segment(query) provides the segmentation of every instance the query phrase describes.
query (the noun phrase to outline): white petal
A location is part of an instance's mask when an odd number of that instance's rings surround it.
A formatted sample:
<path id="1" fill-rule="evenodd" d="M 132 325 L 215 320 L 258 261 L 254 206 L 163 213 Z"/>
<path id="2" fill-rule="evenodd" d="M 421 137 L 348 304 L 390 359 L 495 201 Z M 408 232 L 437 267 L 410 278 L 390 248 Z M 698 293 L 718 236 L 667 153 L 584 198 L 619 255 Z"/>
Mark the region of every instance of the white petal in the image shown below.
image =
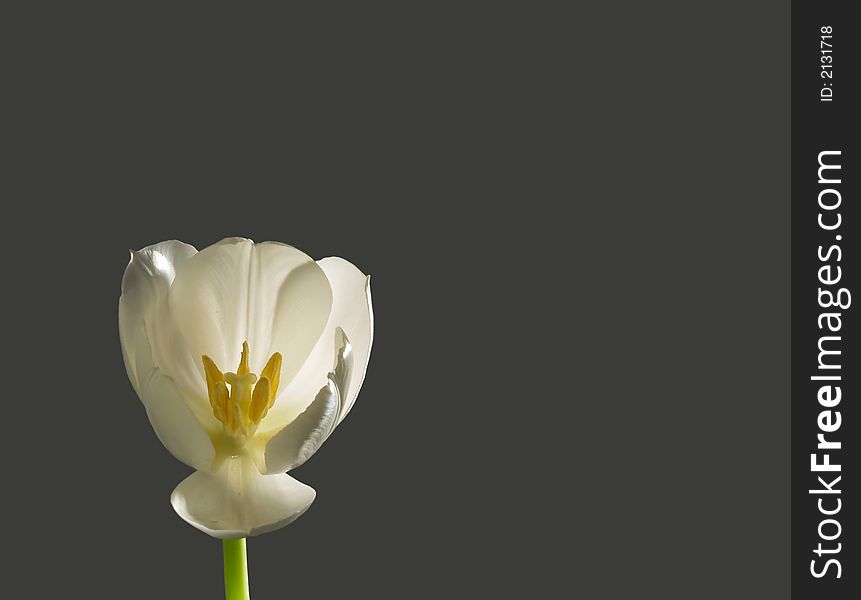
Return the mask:
<path id="1" fill-rule="evenodd" d="M 352 346 L 344 331 L 341 327 L 336 327 L 335 340 L 336 356 L 334 369 L 330 377 L 337 387 L 341 401 L 338 413 L 338 421 L 343 418 L 346 408 L 344 400 L 349 397 L 350 386 L 352 378 L 353 368 L 353 357 Z"/>
<path id="2" fill-rule="evenodd" d="M 198 358 L 205 354 L 210 356 L 223 371 L 231 371 L 235 368 L 245 336 L 248 314 L 248 294 L 249 270 L 253 244 L 250 240 L 229 239 L 205 248 L 181 266 L 168 294 L 168 304 L 173 320 L 181 331 L 188 345 L 189 353 Z M 198 368 L 203 382 L 203 365 Z"/>
<path id="3" fill-rule="evenodd" d="M 271 354 L 277 351 L 283 355 L 281 387 L 289 384 L 306 360 L 323 333 L 330 314 L 333 302 L 332 290 L 324 272 L 312 259 L 295 248 L 280 243 L 264 243 L 257 246 L 259 271 L 258 280 L 263 283 L 260 292 L 260 301 L 269 302 L 274 298 L 274 317 L 263 325 L 272 334 L 268 350 L 259 356 L 257 372 L 262 369 Z M 269 305 L 263 305 L 261 314 L 269 314 Z"/>
<path id="4" fill-rule="evenodd" d="M 340 398 L 337 387 L 333 381 L 329 380 L 306 410 L 274 436 L 266 445 L 265 450 L 266 472 L 273 473 L 288 471 L 302 464 L 315 453 L 331 432 L 339 412 Z"/>
<path id="5" fill-rule="evenodd" d="M 122 284 L 122 293 L 119 303 L 119 327 L 121 344 L 126 365 L 132 384 L 139 393 L 138 378 L 133 368 L 135 362 L 134 353 L 137 341 L 135 338 L 142 322 L 150 322 L 159 300 L 165 295 L 174 278 L 176 266 L 197 253 L 196 249 L 189 245 L 175 240 L 171 240 L 150 246 L 133 253 L 124 274 Z"/>
<path id="6" fill-rule="evenodd" d="M 205 387 L 194 365 L 194 358 L 188 351 L 183 337 L 170 318 L 167 308 L 168 291 L 175 278 L 177 268 L 197 253 L 195 248 L 178 241 L 165 241 L 132 253 L 132 257 L 123 278 L 122 293 L 119 303 L 119 323 L 121 343 L 129 377 L 138 395 L 143 396 L 139 382 L 140 376 L 134 368 L 141 358 L 159 368 L 163 374 L 172 379 L 183 398 L 200 421 L 211 428 L 218 427 L 206 400 Z M 135 357 L 141 323 L 149 339 L 144 346 L 150 356 Z"/>
<path id="7" fill-rule="evenodd" d="M 357 268 L 346 260 L 335 257 L 323 259 L 318 263 L 326 274 L 332 288 L 334 297 L 331 323 L 334 328 L 340 327 L 344 330 L 352 348 L 352 368 L 346 396 L 339 420 L 343 420 L 354 404 L 365 377 L 373 340 L 373 313 L 370 288 L 370 276 L 366 276 Z"/>
<path id="8" fill-rule="evenodd" d="M 331 290 L 325 275 L 312 259 L 297 249 L 278 243 L 253 244 L 249 239 L 232 238 L 206 248 L 182 265 L 169 292 L 169 306 L 174 320 L 182 331 L 193 356 L 209 355 L 223 371 L 233 370 L 238 362 L 242 342 L 248 341 L 250 348 L 251 371 L 259 372 L 273 351 L 283 354 L 282 386 L 286 385 L 304 362 L 322 333 L 332 305 Z M 203 382 L 202 365 L 197 365 L 199 376 Z"/>
<path id="9" fill-rule="evenodd" d="M 211 468 L 216 453 L 211 439 L 185 402 L 173 380 L 167 376 L 153 364 L 146 332 L 143 325 L 137 336 L 138 343 L 135 351 L 136 361 L 135 370 L 138 377 L 139 395 L 144 405 L 151 424 L 160 441 L 173 456 L 182 462 L 198 470 L 207 470 Z"/>
<path id="10" fill-rule="evenodd" d="M 262 534 L 281 528 L 299 517 L 312 503 L 316 494 L 312 488 L 285 474 L 261 475 L 248 457 L 234 457 L 227 460 L 223 466 L 215 473 L 196 472 L 181 482 L 171 495 L 171 504 L 179 516 L 198 529 L 216 538 L 233 539 Z"/>
<path id="11" fill-rule="evenodd" d="M 332 257 L 316 262 L 327 276 L 332 292 L 332 307 L 325 330 L 301 370 L 283 390 L 261 426 L 268 431 L 276 430 L 296 417 L 311 400 L 323 384 L 328 373 L 332 371 L 336 354 L 336 329 L 341 326 L 350 341 L 352 348 L 352 369 L 346 392 L 346 397 L 342 398 L 343 407 L 339 420 L 343 418 L 353 405 L 363 382 L 370 354 L 373 334 L 373 319 L 369 277 L 364 275 L 359 269 L 344 259 Z"/>

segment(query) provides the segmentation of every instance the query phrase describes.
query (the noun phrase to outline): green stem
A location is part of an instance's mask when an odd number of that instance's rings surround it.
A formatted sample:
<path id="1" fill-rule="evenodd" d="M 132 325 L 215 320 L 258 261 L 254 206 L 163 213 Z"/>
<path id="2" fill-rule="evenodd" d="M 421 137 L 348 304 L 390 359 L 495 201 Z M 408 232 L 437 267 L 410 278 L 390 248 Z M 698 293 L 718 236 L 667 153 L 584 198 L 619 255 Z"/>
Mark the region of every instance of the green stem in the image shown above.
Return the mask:
<path id="1" fill-rule="evenodd" d="M 250 600 L 247 569 L 246 548 L 246 541 L 244 537 L 240 539 L 223 539 L 224 572 L 225 590 L 226 600 Z"/>

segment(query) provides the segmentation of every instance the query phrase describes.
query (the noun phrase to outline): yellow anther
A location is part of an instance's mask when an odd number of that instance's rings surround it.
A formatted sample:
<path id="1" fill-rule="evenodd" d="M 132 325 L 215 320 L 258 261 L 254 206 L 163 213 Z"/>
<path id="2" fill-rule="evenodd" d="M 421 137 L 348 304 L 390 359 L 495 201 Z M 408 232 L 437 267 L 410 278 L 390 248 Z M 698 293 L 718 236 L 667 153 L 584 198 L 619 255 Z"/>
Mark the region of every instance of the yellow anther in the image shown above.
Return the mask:
<path id="1" fill-rule="evenodd" d="M 236 372 L 222 373 L 212 359 L 206 355 L 202 356 L 209 398 L 213 413 L 217 420 L 222 423 L 224 430 L 230 437 L 243 443 L 247 436 L 252 435 L 273 404 L 280 379 L 282 360 L 281 354 L 276 352 L 270 358 L 261 373 L 260 379 L 249 369 L 249 346 L 244 341 L 239 365 Z"/>
<path id="2" fill-rule="evenodd" d="M 247 434 L 244 426 L 242 413 L 240 407 L 235 403 L 231 403 L 231 427 L 235 432 L 237 434 L 243 436 Z"/>
<path id="3" fill-rule="evenodd" d="M 261 372 L 261 378 L 267 378 L 269 381 L 269 409 L 273 405 L 280 381 L 280 377 L 282 362 L 282 355 L 278 352 L 274 352 Z"/>
<path id="4" fill-rule="evenodd" d="M 219 381 L 214 384 L 212 393 L 210 393 L 210 402 L 213 408 L 213 412 L 217 419 L 223 423 L 227 421 L 228 408 L 229 404 L 229 392 L 226 385 L 223 381 Z"/>
<path id="5" fill-rule="evenodd" d="M 236 374 L 239 375 L 244 375 L 250 373 L 249 362 L 249 349 L 247 341 L 243 342 L 241 356 L 239 366 L 237 367 Z"/>
<path id="6" fill-rule="evenodd" d="M 254 388 L 249 415 L 250 419 L 252 423 L 258 424 L 266 414 L 270 407 L 270 381 L 267 377 L 263 376 Z"/>
<path id="7" fill-rule="evenodd" d="M 214 362 L 209 356 L 203 355 L 202 360 L 204 367 L 208 393 L 212 402 L 214 386 L 216 382 L 224 382 L 224 375 L 218 368 Z"/>

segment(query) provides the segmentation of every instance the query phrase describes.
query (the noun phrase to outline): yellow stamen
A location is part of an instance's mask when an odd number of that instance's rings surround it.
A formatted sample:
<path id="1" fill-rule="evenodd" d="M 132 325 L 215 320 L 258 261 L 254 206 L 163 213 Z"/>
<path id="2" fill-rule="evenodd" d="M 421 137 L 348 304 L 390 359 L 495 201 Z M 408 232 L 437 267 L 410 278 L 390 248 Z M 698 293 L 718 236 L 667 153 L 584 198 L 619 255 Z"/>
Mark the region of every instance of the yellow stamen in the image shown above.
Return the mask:
<path id="1" fill-rule="evenodd" d="M 271 408 L 274 403 L 275 397 L 280 381 L 280 375 L 282 363 L 282 355 L 278 352 L 274 352 L 261 372 L 261 378 L 267 378 L 270 383 L 270 395 L 268 408 Z"/>
<path id="2" fill-rule="evenodd" d="M 213 393 L 210 394 L 210 402 L 212 406 L 214 415 L 222 422 L 226 422 L 227 420 L 229 401 L 229 392 L 227 387 L 223 380 L 215 383 L 213 389 Z"/>
<path id="3" fill-rule="evenodd" d="M 204 367 L 208 392 L 211 400 L 212 400 L 214 386 L 216 382 L 224 382 L 224 375 L 218 368 L 210 357 L 206 355 L 203 355 L 202 359 Z"/>
<path id="4" fill-rule="evenodd" d="M 212 359 L 207 355 L 202 355 L 209 399 L 215 418 L 222 423 L 225 434 L 243 444 L 249 435 L 253 435 L 260 423 L 274 403 L 280 377 L 282 358 L 280 353 L 274 353 L 267 362 L 259 378 L 249 370 L 249 348 L 247 342 L 243 342 L 240 362 L 235 373 L 230 372 L 222 373 Z"/>
<path id="5" fill-rule="evenodd" d="M 267 377 L 263 376 L 254 388 L 250 411 L 249 415 L 252 422 L 259 423 L 262 418 L 266 415 L 270 406 L 270 381 Z"/>
<path id="6" fill-rule="evenodd" d="M 235 374 L 239 375 L 244 375 L 250 373 L 249 362 L 249 349 L 247 341 L 242 343 L 242 348 L 240 362 Z"/>

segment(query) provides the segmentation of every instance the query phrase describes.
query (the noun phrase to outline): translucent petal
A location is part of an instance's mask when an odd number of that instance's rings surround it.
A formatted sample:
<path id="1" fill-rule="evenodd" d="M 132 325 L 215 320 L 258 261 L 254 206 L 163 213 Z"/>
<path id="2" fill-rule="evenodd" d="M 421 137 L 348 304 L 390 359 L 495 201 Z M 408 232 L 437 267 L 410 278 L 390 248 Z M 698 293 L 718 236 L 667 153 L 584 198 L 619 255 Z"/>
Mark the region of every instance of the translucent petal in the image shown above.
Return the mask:
<path id="1" fill-rule="evenodd" d="M 261 426 L 266 431 L 276 431 L 294 419 L 311 402 L 333 368 L 336 355 L 337 327 L 342 328 L 351 344 L 352 367 L 340 416 L 341 420 L 353 405 L 363 382 L 370 354 L 373 335 L 373 318 L 370 289 L 370 278 L 349 262 L 340 258 L 326 258 L 316 262 L 326 275 L 332 290 L 332 307 L 324 332 L 298 374 L 285 386 L 283 382 L 278 394 L 278 399 Z"/>
<path id="2" fill-rule="evenodd" d="M 234 457 L 226 461 L 216 473 L 196 472 L 181 482 L 171 495 L 171 504 L 179 516 L 198 529 L 216 538 L 233 539 L 263 534 L 285 526 L 300 516 L 312 503 L 316 494 L 312 488 L 285 474 L 261 475 L 248 457 Z"/>
<path id="3" fill-rule="evenodd" d="M 135 371 L 138 377 L 139 395 L 154 431 L 167 450 L 177 459 L 193 468 L 200 470 L 207 470 L 211 468 L 215 457 L 215 450 L 210 437 L 183 399 L 174 381 L 153 364 L 147 336 L 142 324 L 137 339 Z"/>
<path id="4" fill-rule="evenodd" d="M 289 381 L 304 362 L 322 333 L 328 318 L 332 302 L 331 288 L 325 275 L 312 259 L 300 251 L 284 244 L 270 243 L 256 244 L 244 238 L 230 238 L 203 250 L 182 265 L 169 291 L 168 302 L 173 320 L 181 330 L 193 356 L 208 355 L 224 370 L 238 362 L 242 343 L 247 341 L 250 348 L 250 370 L 259 374 L 272 353 L 279 352 L 283 355 L 282 386 Z M 196 367 L 203 378 L 202 366 Z"/>
<path id="5" fill-rule="evenodd" d="M 175 276 L 176 266 L 197 253 L 196 249 L 190 245 L 174 240 L 159 243 L 131 253 L 130 261 L 125 271 L 122 282 L 122 292 L 119 303 L 119 330 L 124 359 L 132 385 L 139 393 L 138 378 L 133 369 L 135 362 L 136 335 L 145 321 L 150 329 L 160 299 L 164 297 Z"/>
<path id="6" fill-rule="evenodd" d="M 269 440 L 265 447 L 265 458 L 266 472 L 271 473 L 284 472 L 299 466 L 311 457 L 319 448 L 334 428 L 340 405 L 340 399 L 337 387 L 333 381 L 329 380 L 306 410 Z"/>

